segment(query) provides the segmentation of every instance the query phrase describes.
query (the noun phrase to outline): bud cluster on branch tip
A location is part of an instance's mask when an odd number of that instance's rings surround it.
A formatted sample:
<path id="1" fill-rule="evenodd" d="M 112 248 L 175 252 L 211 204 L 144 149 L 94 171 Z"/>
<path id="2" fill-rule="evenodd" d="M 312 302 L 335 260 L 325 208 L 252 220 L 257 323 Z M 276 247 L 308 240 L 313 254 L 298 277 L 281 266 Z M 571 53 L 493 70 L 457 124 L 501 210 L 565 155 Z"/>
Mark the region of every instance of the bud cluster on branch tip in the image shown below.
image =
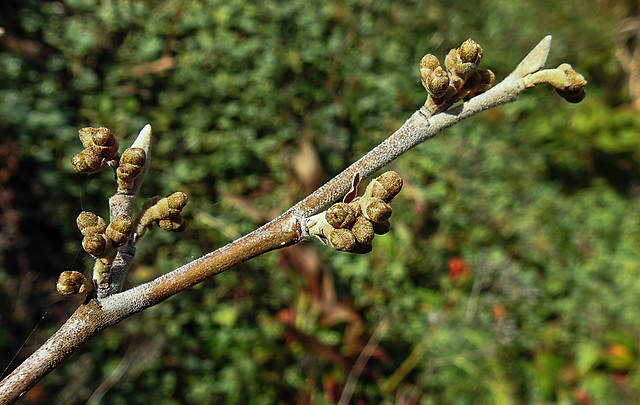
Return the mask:
<path id="1" fill-rule="evenodd" d="M 138 176 L 143 170 L 146 158 L 146 154 L 143 148 L 134 148 L 132 147 L 125 150 L 120 158 L 119 164 L 116 173 L 118 193 L 126 194 L 130 194 L 133 192 L 135 181 Z"/>
<path id="2" fill-rule="evenodd" d="M 182 210 L 186 205 L 188 201 L 188 196 L 184 193 L 180 192 L 176 192 L 164 198 L 157 196 L 146 201 L 143 205 L 143 212 L 137 220 L 136 233 L 141 236 L 154 222 L 161 228 L 167 231 L 182 231 L 186 228 L 187 222 L 180 214 Z"/>
<path id="3" fill-rule="evenodd" d="M 118 149 L 119 145 L 117 140 L 107 128 L 102 127 L 98 128 L 88 127 L 79 130 L 79 136 L 84 149 L 70 160 L 75 171 L 79 173 L 89 174 L 98 172 L 105 168 L 109 162 L 116 161 L 119 159 Z"/>
<path id="4" fill-rule="evenodd" d="M 459 48 L 450 50 L 445 59 L 445 68 L 441 66 L 440 61 L 434 55 L 428 54 L 421 59 L 419 67 L 422 83 L 428 93 L 428 97 L 424 106 L 433 114 L 447 110 L 452 105 L 461 100 L 467 100 L 490 89 L 495 79 L 494 74 L 489 70 L 478 69 L 483 53 L 482 49 L 474 40 L 468 39 Z"/>
<path id="5" fill-rule="evenodd" d="M 57 291 L 62 295 L 88 294 L 93 291 L 93 286 L 89 280 L 81 273 L 77 271 L 63 271 L 59 277 L 56 286 Z"/>
<path id="6" fill-rule="evenodd" d="M 316 236 L 336 250 L 358 253 L 367 253 L 371 251 L 372 247 L 371 243 L 375 234 L 386 234 L 390 228 L 389 219 L 392 213 L 390 202 L 400 191 L 402 187 L 402 180 L 396 172 L 388 171 L 370 182 L 363 195 L 348 202 L 340 202 L 336 203 L 323 212 L 307 219 L 307 225 L 310 235 Z"/>

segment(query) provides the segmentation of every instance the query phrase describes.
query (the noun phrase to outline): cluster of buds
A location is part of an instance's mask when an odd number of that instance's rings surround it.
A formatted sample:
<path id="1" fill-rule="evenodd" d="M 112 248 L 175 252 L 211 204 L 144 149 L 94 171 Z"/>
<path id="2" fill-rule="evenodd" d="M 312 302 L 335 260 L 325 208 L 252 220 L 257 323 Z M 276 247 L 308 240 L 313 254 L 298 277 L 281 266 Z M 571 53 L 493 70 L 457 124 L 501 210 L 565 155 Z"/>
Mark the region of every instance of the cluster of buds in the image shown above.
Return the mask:
<path id="1" fill-rule="evenodd" d="M 445 59 L 445 68 L 442 67 L 438 58 L 431 54 L 424 55 L 419 65 L 422 83 L 428 93 L 428 97 L 425 106 L 432 115 L 446 110 L 452 105 L 461 100 L 465 101 L 490 89 L 496 76 L 489 70 L 478 69 L 483 53 L 482 49 L 474 40 L 468 39 L 459 48 L 450 50 Z"/>
<path id="2" fill-rule="evenodd" d="M 309 218 L 307 224 L 309 234 L 316 236 L 324 243 L 328 243 L 331 247 L 337 250 L 358 253 L 368 253 L 373 248 L 371 244 L 375 234 L 386 234 L 390 228 L 389 219 L 392 213 L 390 202 L 400 191 L 402 187 L 402 180 L 396 172 L 388 171 L 369 183 L 363 196 L 353 198 L 351 201 L 344 201 L 335 204 L 325 211 Z"/>
<path id="3" fill-rule="evenodd" d="M 117 140 L 110 130 L 103 127 L 97 128 L 87 127 L 79 130 L 79 136 L 84 148 L 81 152 L 75 155 L 71 160 L 72 166 L 76 172 L 86 174 L 96 173 L 102 170 L 111 162 L 117 162 L 119 158 L 118 149 L 119 145 Z"/>
<path id="4" fill-rule="evenodd" d="M 132 233 L 133 227 L 133 220 L 128 216 L 123 214 L 118 216 L 107 225 L 104 219 L 92 212 L 82 211 L 77 219 L 77 225 L 84 237 L 82 243 L 84 250 L 96 259 L 93 278 L 98 285 L 108 283 L 108 271 L 117 253 L 117 248 L 127 243 Z"/>
<path id="5" fill-rule="evenodd" d="M 181 231 L 186 228 L 187 222 L 180 214 L 182 210 L 186 205 L 188 201 L 187 194 L 180 192 L 176 192 L 166 197 L 152 197 L 143 204 L 143 212 L 136 222 L 136 235 L 141 236 L 149 229 L 154 222 L 162 229 L 168 231 Z"/>

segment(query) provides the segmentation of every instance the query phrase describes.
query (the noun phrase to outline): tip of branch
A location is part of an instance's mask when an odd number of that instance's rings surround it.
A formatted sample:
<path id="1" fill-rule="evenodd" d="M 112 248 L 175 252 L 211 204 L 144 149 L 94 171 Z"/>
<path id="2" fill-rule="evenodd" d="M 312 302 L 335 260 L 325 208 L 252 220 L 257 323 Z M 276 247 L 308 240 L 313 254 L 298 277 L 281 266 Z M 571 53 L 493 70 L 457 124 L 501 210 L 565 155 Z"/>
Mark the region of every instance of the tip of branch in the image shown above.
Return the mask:
<path id="1" fill-rule="evenodd" d="M 133 143 L 131 147 L 144 149 L 147 154 L 150 149 L 152 133 L 152 129 L 150 125 L 146 124 L 139 133 L 136 139 Z"/>
<path id="2" fill-rule="evenodd" d="M 550 51 L 552 36 L 548 35 L 539 42 L 519 64 L 509 76 L 512 78 L 522 78 L 527 75 L 535 72 L 541 69 L 545 64 Z"/>

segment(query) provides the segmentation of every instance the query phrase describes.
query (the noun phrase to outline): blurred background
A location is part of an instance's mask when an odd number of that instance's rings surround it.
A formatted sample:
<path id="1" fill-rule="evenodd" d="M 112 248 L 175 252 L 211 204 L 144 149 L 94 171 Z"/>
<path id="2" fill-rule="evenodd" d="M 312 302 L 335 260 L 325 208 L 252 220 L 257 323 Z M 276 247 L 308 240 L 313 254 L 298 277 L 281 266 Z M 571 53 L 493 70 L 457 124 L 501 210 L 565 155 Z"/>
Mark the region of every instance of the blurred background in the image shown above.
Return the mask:
<path id="1" fill-rule="evenodd" d="M 25 0 L 1 2 L 0 8 L 0 149 L 0 369 L 8 373 L 59 327 L 82 301 L 79 297 L 63 298 L 55 292 L 56 277 L 64 270 L 90 271 L 93 262 L 82 249 L 74 218 L 84 209 L 107 217 L 107 199 L 115 190 L 110 173 L 87 176 L 73 173 L 69 159 L 82 148 L 76 133 L 84 126 L 107 126 L 125 147 L 146 123 L 153 125 L 155 140 L 151 169 L 141 193 L 147 197 L 181 191 L 189 195 L 187 232 L 176 235 L 154 229 L 141 242 L 127 285 L 143 283 L 225 244 L 278 215 L 392 133 L 424 102 L 426 95 L 419 81 L 418 62 L 426 52 L 440 56 L 470 37 L 484 47 L 482 67 L 492 69 L 500 81 L 547 33 L 554 36 L 548 68 L 569 61 L 588 81 L 586 100 L 576 105 L 566 103 L 548 87 L 526 91 L 517 102 L 482 113 L 414 149 L 389 166 L 405 179 L 404 191 L 395 199 L 391 233 L 375 238 L 373 252 L 364 256 L 335 252 L 313 241 L 258 257 L 101 333 L 21 399 L 22 404 L 138 404 L 330 404 L 351 399 L 352 404 L 629 404 L 640 397 L 639 345 L 640 331 L 640 8 L 635 0 L 567 0 L 393 1 L 368 0 L 292 1 Z"/>

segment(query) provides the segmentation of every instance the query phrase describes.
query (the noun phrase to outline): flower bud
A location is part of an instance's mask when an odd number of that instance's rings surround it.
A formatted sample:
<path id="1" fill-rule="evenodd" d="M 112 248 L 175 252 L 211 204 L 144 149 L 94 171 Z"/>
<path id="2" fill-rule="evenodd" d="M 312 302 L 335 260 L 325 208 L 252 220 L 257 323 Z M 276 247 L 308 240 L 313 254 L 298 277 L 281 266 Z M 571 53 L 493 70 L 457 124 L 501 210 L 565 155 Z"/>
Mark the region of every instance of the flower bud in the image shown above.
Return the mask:
<path id="1" fill-rule="evenodd" d="M 365 196 L 379 198 L 385 202 L 389 203 L 401 190 L 403 183 L 402 179 L 395 171 L 388 171 L 378 177 L 370 182 L 365 191 Z"/>
<path id="2" fill-rule="evenodd" d="M 440 98 L 446 94 L 449 84 L 449 77 L 447 73 L 440 67 L 433 70 L 427 79 L 427 90 L 430 95 L 435 98 Z"/>
<path id="3" fill-rule="evenodd" d="M 362 208 L 362 212 L 364 217 L 376 223 L 381 222 L 388 220 L 392 213 L 392 209 L 390 205 L 378 198 L 364 197 L 360 199 L 360 204 Z"/>
<path id="4" fill-rule="evenodd" d="M 96 173 L 100 171 L 105 168 L 107 164 L 105 159 L 101 157 L 94 151 L 90 149 L 85 149 L 72 157 L 71 162 L 73 168 L 76 172 L 84 174 L 89 174 Z"/>
<path id="5" fill-rule="evenodd" d="M 56 285 L 57 291 L 62 295 L 87 294 L 89 293 L 94 289 L 91 283 L 82 273 L 75 271 L 63 271 L 60 275 Z"/>
<path id="6" fill-rule="evenodd" d="M 357 241 L 361 244 L 370 244 L 373 239 L 375 235 L 373 225 L 371 221 L 360 215 L 355 221 L 351 230 Z"/>
<path id="7" fill-rule="evenodd" d="M 119 145 L 117 139 L 111 134 L 110 130 L 104 127 L 95 128 L 91 127 L 79 129 L 79 137 L 85 149 L 91 149 L 102 158 L 109 160 L 113 160 L 116 156 Z"/>
<path id="8" fill-rule="evenodd" d="M 137 177 L 143 170 L 146 157 L 146 154 L 144 150 L 140 148 L 128 148 L 123 153 L 120 159 L 120 163 L 116 171 L 116 174 L 118 186 L 118 192 L 127 194 L 132 192 Z"/>
<path id="9" fill-rule="evenodd" d="M 109 256 L 113 250 L 113 246 L 111 241 L 106 238 L 104 234 L 90 234 L 83 237 L 82 245 L 85 251 L 95 257 L 100 258 Z"/>
<path id="10" fill-rule="evenodd" d="M 162 219 L 157 221 L 158 226 L 162 229 L 166 231 L 175 232 L 181 232 L 185 230 L 188 223 L 181 215 L 177 215 L 168 218 Z"/>
<path id="11" fill-rule="evenodd" d="M 167 197 L 167 203 L 169 210 L 169 215 L 174 215 L 180 213 L 186 205 L 188 201 L 188 197 L 185 193 L 181 192 L 175 192 Z"/>
<path id="12" fill-rule="evenodd" d="M 474 63 L 476 66 L 480 63 L 483 53 L 482 49 L 476 42 L 471 39 L 464 41 L 458 49 L 458 53 L 460 57 L 460 60 L 464 63 Z"/>
<path id="13" fill-rule="evenodd" d="M 133 228 L 133 223 L 132 218 L 124 214 L 121 214 L 112 221 L 108 226 L 105 231 L 105 235 L 112 241 L 114 246 L 120 246 L 126 243 L 130 236 Z"/>
<path id="14" fill-rule="evenodd" d="M 355 217 L 355 213 L 349 204 L 340 202 L 333 205 L 326 211 L 325 216 L 326 221 L 334 228 L 349 228 L 354 223 Z"/>
<path id="15" fill-rule="evenodd" d="M 355 237 L 351 231 L 347 229 L 343 228 L 335 229 L 328 235 L 328 241 L 332 248 L 339 251 L 351 251 L 355 247 L 356 243 Z"/>
<path id="16" fill-rule="evenodd" d="M 79 229 L 84 236 L 92 234 L 97 234 L 105 232 L 107 226 L 104 220 L 100 217 L 94 213 L 86 211 L 82 211 L 77 218 L 76 222 Z"/>

